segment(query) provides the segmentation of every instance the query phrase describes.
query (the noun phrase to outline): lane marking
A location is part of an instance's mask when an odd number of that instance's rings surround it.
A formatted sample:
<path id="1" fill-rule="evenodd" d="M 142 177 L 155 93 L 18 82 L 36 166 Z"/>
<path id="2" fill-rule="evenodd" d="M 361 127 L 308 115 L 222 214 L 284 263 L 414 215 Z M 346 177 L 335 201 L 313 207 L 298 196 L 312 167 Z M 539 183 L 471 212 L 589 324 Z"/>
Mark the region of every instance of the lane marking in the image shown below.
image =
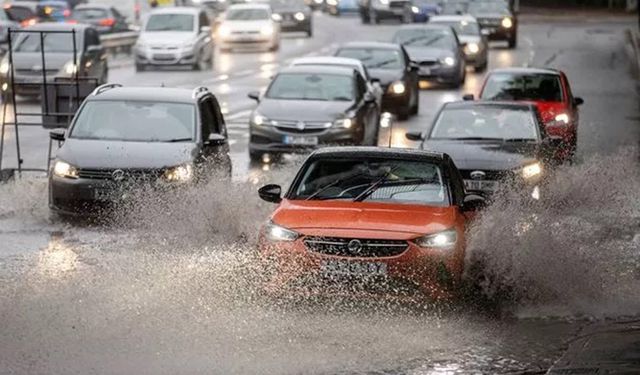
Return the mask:
<path id="1" fill-rule="evenodd" d="M 525 67 L 528 67 L 532 65 L 535 57 L 535 50 L 533 41 L 530 37 L 524 36 L 520 38 L 522 38 L 528 45 L 529 47 L 529 53 L 528 60 L 521 66 Z"/>
<path id="2" fill-rule="evenodd" d="M 244 110 L 242 111 L 236 112 L 232 114 L 225 116 L 225 118 L 227 121 L 231 121 L 244 117 L 248 117 L 252 111 L 253 110 Z"/>

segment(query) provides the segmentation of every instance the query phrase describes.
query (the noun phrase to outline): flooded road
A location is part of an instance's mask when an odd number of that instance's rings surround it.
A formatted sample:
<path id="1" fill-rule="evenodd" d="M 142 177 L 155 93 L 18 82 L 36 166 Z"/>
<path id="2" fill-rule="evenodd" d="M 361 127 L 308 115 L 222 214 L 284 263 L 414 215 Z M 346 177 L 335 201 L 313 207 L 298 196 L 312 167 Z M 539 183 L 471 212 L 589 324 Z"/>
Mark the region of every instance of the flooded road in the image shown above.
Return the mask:
<path id="1" fill-rule="evenodd" d="M 636 151 L 630 150 L 561 170 L 562 178 L 552 179 L 540 204 L 533 206 L 506 198 L 486 211 L 471 232 L 469 259 L 481 259 L 495 277 L 483 289 L 488 294 L 507 285 L 513 292 L 510 297 L 489 305 L 467 302 L 414 304 L 392 300 L 363 301 L 327 299 L 322 301 L 294 301 L 274 303 L 260 290 L 260 270 L 255 259 L 253 231 L 262 223 L 270 207 L 259 202 L 252 183 L 195 187 L 172 204 L 160 205 L 155 198 L 138 202 L 136 210 L 127 211 L 111 223 L 95 225 L 51 219 L 45 207 L 32 196 L 44 197 L 46 180 L 26 179 L 1 186 L 0 239 L 5 249 L 0 266 L 0 336 L 0 367 L 12 373 L 118 374 L 277 373 L 409 373 L 421 374 L 504 373 L 548 368 L 564 352 L 566 342 L 594 320 L 632 315 L 640 309 L 640 261 L 636 233 L 640 233 L 640 189 Z M 228 191 L 224 204 L 207 197 L 220 195 L 223 190 Z"/>

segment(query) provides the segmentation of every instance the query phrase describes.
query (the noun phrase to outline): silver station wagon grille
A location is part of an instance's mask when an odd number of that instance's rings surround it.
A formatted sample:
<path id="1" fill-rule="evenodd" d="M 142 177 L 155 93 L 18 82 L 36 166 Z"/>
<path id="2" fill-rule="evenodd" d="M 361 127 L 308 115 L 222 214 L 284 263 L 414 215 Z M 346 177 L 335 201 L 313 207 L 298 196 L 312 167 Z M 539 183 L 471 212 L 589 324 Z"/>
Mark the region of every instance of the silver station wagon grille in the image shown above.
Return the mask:
<path id="1" fill-rule="evenodd" d="M 408 242 L 403 240 L 356 239 L 351 238 L 308 236 L 303 240 L 308 250 L 329 255 L 361 257 L 386 257 L 398 255 L 407 250 L 408 246 Z"/>
<path id="2" fill-rule="evenodd" d="M 157 179 L 161 175 L 162 171 L 161 170 L 139 169 L 91 169 L 83 168 L 78 170 L 78 174 L 79 178 L 103 180 L 142 180 L 144 181 Z"/>

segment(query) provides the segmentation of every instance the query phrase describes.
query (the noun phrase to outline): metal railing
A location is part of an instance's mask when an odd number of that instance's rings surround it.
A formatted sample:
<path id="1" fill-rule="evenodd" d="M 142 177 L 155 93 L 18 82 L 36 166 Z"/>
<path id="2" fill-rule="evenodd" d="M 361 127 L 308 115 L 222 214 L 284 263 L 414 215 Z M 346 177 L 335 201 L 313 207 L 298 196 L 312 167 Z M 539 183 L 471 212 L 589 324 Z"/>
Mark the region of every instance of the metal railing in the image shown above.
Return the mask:
<path id="1" fill-rule="evenodd" d="M 110 34 L 100 35 L 101 43 L 106 50 L 111 54 L 120 54 L 118 53 L 130 54 L 135 43 L 138 37 L 138 31 L 127 31 L 125 32 L 121 32 Z"/>

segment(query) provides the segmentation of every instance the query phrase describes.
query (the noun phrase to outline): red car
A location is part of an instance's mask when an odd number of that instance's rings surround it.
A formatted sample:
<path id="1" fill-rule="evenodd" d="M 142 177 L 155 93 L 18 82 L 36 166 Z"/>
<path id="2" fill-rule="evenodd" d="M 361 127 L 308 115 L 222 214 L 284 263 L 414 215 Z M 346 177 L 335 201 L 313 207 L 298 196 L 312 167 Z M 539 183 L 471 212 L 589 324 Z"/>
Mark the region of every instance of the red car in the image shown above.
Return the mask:
<path id="1" fill-rule="evenodd" d="M 364 294 L 384 294 L 396 297 L 421 295 L 436 298 L 446 298 L 460 281 L 464 270 L 466 228 L 475 211 L 485 203 L 483 197 L 465 193 L 462 177 L 449 156 L 419 150 L 387 149 L 368 147 L 340 147 L 315 151 L 304 163 L 284 197 L 279 185 L 267 185 L 259 190 L 262 199 L 279 204 L 260 233 L 259 249 L 270 276 L 267 289 L 278 294 L 289 291 L 322 294 Z"/>
<path id="2" fill-rule="evenodd" d="M 561 140 L 560 147 L 556 156 L 560 161 L 571 160 L 576 150 L 579 119 L 579 112 L 578 108 L 583 102 L 582 98 L 573 96 L 567 77 L 562 71 L 551 69 L 523 68 L 505 68 L 491 71 L 486 77 L 479 96 L 480 100 L 517 101 L 535 102 L 548 135 Z"/>

